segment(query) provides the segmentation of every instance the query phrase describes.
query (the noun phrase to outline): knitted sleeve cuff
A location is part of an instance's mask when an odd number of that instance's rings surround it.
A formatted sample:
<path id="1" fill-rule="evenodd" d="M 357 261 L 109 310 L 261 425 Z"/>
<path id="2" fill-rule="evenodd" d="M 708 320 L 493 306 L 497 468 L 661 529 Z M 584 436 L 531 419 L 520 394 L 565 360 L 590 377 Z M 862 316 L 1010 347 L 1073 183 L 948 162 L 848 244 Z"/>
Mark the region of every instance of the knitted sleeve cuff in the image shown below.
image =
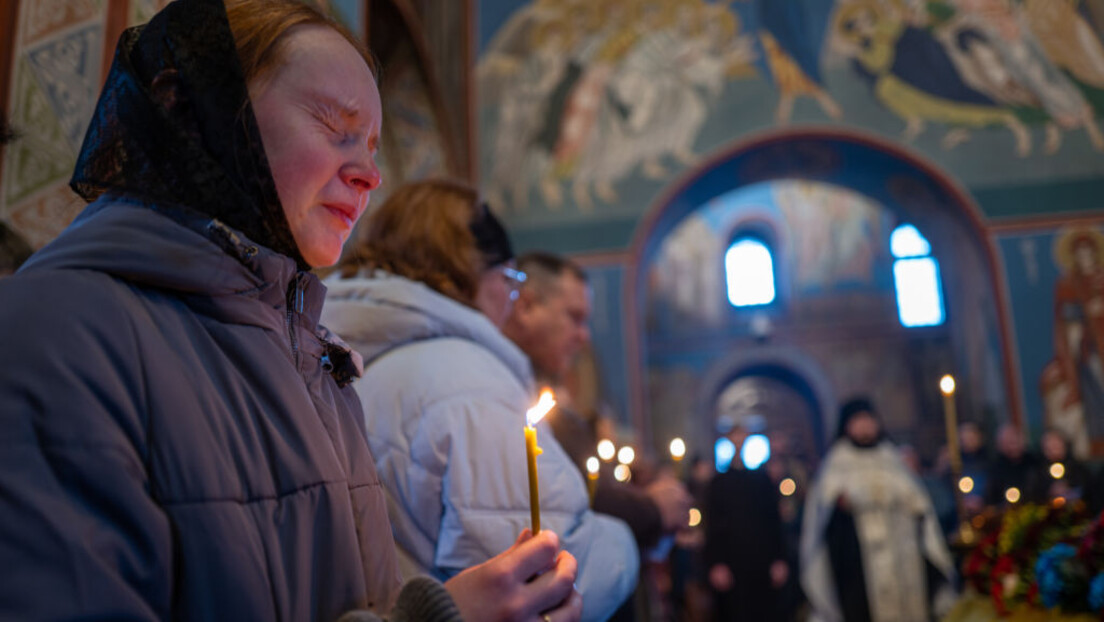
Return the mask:
<path id="1" fill-rule="evenodd" d="M 392 622 L 463 622 L 460 612 L 447 589 L 439 582 L 426 576 L 417 576 L 404 583 L 391 617 Z"/>
<path id="2" fill-rule="evenodd" d="M 351 610 L 342 615 L 336 622 L 464 622 L 450 594 L 442 584 L 430 577 L 419 576 L 405 582 L 390 617 L 385 618 L 367 610 Z"/>

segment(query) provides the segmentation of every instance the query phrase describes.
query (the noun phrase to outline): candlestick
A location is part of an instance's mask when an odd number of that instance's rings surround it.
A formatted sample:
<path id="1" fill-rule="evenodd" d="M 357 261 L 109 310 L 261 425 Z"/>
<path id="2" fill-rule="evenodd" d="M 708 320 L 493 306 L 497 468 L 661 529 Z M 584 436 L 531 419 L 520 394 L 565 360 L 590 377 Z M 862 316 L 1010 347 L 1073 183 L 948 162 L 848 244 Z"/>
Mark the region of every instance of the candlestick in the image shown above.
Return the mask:
<path id="1" fill-rule="evenodd" d="M 669 449 L 673 464 L 673 469 L 675 478 L 682 479 L 684 475 L 682 465 L 682 461 L 686 453 L 686 446 L 684 440 L 679 437 L 675 437 L 669 444 Z"/>
<path id="2" fill-rule="evenodd" d="M 551 390 L 545 389 L 541 393 L 538 403 L 528 410 L 526 417 L 526 424 L 524 431 L 527 459 L 531 516 L 531 531 L 534 536 L 538 534 L 540 530 L 539 490 L 536 457 L 542 453 L 542 449 L 537 445 L 536 423 L 547 414 L 556 403 Z"/>
<path id="3" fill-rule="evenodd" d="M 959 448 L 957 428 L 957 414 L 955 400 L 956 387 L 954 378 L 950 375 L 945 375 L 940 381 L 940 388 L 943 395 L 946 430 L 949 456 L 952 470 L 956 479 L 961 475 L 962 465 L 961 454 Z"/>
<path id="4" fill-rule="evenodd" d="M 594 500 L 598 483 L 600 465 L 597 457 L 591 456 L 586 460 L 587 476 L 587 482 L 588 494 L 591 507 L 594 505 Z"/>
<path id="5" fill-rule="evenodd" d="M 962 462 L 958 439 L 957 411 L 954 397 L 956 388 L 954 377 L 948 374 L 942 377 L 939 384 L 943 398 L 948 454 L 952 476 L 952 480 L 959 483 L 953 490 L 959 522 L 958 539 L 965 543 L 973 542 L 974 533 L 967 519 L 963 495 L 973 488 L 973 483 L 971 478 L 968 487 L 964 486 L 964 479 L 970 479 L 962 477 Z"/>

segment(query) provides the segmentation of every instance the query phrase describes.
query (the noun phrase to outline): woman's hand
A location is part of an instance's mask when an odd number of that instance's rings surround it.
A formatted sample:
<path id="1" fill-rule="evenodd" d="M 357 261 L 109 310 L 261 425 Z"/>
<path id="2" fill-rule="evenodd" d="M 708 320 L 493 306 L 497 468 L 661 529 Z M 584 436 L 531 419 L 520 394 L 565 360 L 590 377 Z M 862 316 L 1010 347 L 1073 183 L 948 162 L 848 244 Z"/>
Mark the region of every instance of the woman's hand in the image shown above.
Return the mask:
<path id="1" fill-rule="evenodd" d="M 511 548 L 484 563 L 465 570 L 445 583 L 465 620 L 476 620 L 492 622 L 574 622 L 580 619 L 582 609 L 582 598 L 574 588 L 577 569 L 576 559 L 569 553 L 559 550 L 559 540 L 555 533 L 546 530 L 534 537 L 526 528 Z"/>

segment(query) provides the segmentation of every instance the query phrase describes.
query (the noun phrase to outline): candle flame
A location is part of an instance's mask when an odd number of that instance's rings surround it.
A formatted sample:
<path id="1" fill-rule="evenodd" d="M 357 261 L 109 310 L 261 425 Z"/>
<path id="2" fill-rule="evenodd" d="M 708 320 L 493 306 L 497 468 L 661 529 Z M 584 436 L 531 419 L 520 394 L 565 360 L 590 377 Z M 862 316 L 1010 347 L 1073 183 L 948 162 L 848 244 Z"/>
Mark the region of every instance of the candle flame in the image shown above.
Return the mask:
<path id="1" fill-rule="evenodd" d="M 700 511 L 696 508 L 691 508 L 689 511 L 689 516 L 688 527 L 694 527 L 698 526 L 701 522 L 702 516 Z"/>
<path id="2" fill-rule="evenodd" d="M 556 403 L 553 392 L 549 389 L 544 389 L 541 393 L 537 404 L 528 410 L 526 416 L 527 423 L 530 427 L 534 426 L 554 407 Z"/>
<path id="3" fill-rule="evenodd" d="M 598 455 L 602 460 L 609 461 L 613 459 L 616 453 L 616 449 L 614 443 L 608 439 L 603 439 L 598 443 L 597 448 Z"/>
<path id="4" fill-rule="evenodd" d="M 1064 466 L 1061 462 L 1057 462 L 1050 465 L 1049 472 L 1053 479 L 1061 479 L 1065 474 L 1066 470 Z"/>
<path id="5" fill-rule="evenodd" d="M 780 482 L 779 488 L 781 495 L 789 497 L 796 493 L 796 482 L 791 478 L 786 478 Z"/>
<path id="6" fill-rule="evenodd" d="M 682 438 L 676 437 L 670 443 L 669 447 L 672 458 L 676 461 L 680 460 L 685 456 L 686 448 L 685 443 Z"/>
<path id="7" fill-rule="evenodd" d="M 954 394 L 956 387 L 954 377 L 948 374 L 943 376 L 940 381 L 940 388 L 943 394 L 948 396 Z"/>
<path id="8" fill-rule="evenodd" d="M 592 474 L 598 474 L 600 465 L 597 457 L 592 456 L 587 459 L 586 464 L 587 471 Z"/>

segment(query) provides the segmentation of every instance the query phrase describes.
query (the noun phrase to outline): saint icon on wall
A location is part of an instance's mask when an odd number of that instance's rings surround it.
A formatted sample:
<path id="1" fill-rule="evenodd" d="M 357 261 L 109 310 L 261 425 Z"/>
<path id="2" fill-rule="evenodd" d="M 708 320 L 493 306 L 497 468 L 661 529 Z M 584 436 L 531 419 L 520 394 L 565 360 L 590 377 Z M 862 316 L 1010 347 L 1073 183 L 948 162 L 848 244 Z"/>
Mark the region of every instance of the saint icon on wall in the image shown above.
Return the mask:
<path id="1" fill-rule="evenodd" d="M 1063 272 L 1055 287 L 1054 310 L 1054 343 L 1055 359 L 1044 368 L 1041 382 L 1048 426 L 1060 429 L 1074 442 L 1075 453 L 1104 455 L 1104 235 L 1097 229 L 1080 227 L 1068 230 L 1057 237 L 1054 248 L 1055 259 Z"/>

